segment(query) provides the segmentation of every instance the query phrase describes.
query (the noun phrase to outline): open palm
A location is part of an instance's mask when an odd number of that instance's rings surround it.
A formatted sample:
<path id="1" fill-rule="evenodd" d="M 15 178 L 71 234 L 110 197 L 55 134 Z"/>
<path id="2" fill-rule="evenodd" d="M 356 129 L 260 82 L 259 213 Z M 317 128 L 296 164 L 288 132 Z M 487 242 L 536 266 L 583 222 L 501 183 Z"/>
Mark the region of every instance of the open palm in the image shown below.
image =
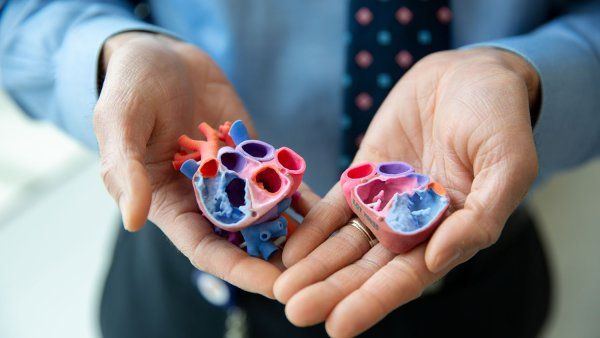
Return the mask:
<path id="1" fill-rule="evenodd" d="M 365 237 L 354 227 L 343 227 L 351 216 L 338 183 L 321 202 L 316 203 L 284 250 L 284 263 L 290 267 L 275 283 L 275 296 L 286 304 L 286 314 L 292 322 L 301 326 L 310 325 L 325 321 L 328 332 L 333 336 L 352 336 L 366 330 L 394 309 L 419 296 L 427 286 L 439 279 L 453 267 L 467 260 L 480 250 L 494 243 L 499 236 L 506 219 L 523 198 L 537 173 L 537 162 L 530 121 L 528 84 L 521 75 L 521 68 L 513 69 L 513 60 L 520 67 L 527 67 L 507 53 L 493 50 L 475 50 L 439 53 L 422 60 L 394 87 L 373 120 L 353 162 L 371 161 L 376 162 L 398 160 L 406 162 L 445 186 L 450 197 L 452 214 L 445 219 L 429 241 L 404 254 L 395 255 L 379 244 L 370 249 Z M 335 237 L 329 235 L 339 229 Z"/>
<path id="2" fill-rule="evenodd" d="M 244 108 L 233 88 L 218 67 L 207 55 L 191 45 L 161 36 L 144 33 L 126 33 L 117 37 L 111 46 L 108 41 L 104 51 L 107 67 L 105 80 L 94 114 L 95 131 L 98 139 L 102 164 L 102 174 L 106 187 L 119 204 L 125 226 L 129 231 L 135 231 L 142 227 L 147 218 L 154 222 L 186 257 L 198 268 L 213 274 L 249 291 L 271 296 L 273 282 L 280 272 L 275 266 L 259 259 L 250 257 L 243 251 L 214 234 L 210 225 L 200 214 L 194 198 L 192 184 L 181 174 L 173 169 L 171 162 L 178 149 L 177 138 L 184 133 L 197 139 L 201 137 L 196 127 L 201 121 L 216 126 L 227 120 L 243 119 L 251 127 Z"/>

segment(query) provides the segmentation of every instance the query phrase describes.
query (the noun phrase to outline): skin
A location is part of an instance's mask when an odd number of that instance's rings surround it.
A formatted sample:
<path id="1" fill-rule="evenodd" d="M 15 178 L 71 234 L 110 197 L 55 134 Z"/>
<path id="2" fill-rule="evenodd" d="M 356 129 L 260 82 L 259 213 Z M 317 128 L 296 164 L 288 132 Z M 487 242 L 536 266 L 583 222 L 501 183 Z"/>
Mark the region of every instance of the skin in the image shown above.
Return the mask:
<path id="1" fill-rule="evenodd" d="M 245 290 L 273 297 L 272 286 L 281 269 L 263 260 L 247 256 L 245 252 L 214 234 L 211 227 L 200 214 L 193 196 L 192 184 L 182 174 L 174 170 L 171 163 L 174 154 L 178 149 L 177 138 L 184 133 L 196 139 L 202 139 L 196 125 L 204 121 L 215 127 L 227 120 L 241 119 L 252 129 L 247 113 L 235 91 L 217 65 L 204 53 L 192 45 L 151 33 L 131 32 L 117 35 L 109 39 L 103 47 L 102 65 L 106 72 L 100 96 L 94 111 L 94 126 L 99 146 L 103 179 L 107 189 L 117 202 L 121 211 L 125 228 L 130 231 L 138 231 L 148 219 L 155 223 L 184 255 L 198 268 L 221 278 Z"/>
<path id="2" fill-rule="evenodd" d="M 425 288 L 438 280 L 454 267 L 496 242 L 509 215 L 523 199 L 537 174 L 537 161 L 532 132 L 530 108 L 538 105 L 539 76 L 526 61 L 511 53 L 495 49 L 476 49 L 466 51 L 451 51 L 433 54 L 417 63 L 394 87 L 370 124 L 354 162 L 402 160 L 441 183 L 449 193 L 452 214 L 444 220 L 430 240 L 405 254 L 394 255 L 380 245 L 370 248 L 364 235 L 359 230 L 345 225 L 352 215 L 338 184 L 321 200 L 315 194 L 305 193 L 304 197 L 313 203 L 303 223 L 286 245 L 283 254 L 283 263 L 289 267 L 274 284 L 276 299 L 286 304 L 286 315 L 291 322 L 299 326 L 313 325 L 324 321 L 328 333 L 334 337 L 350 337 L 365 331 L 395 309 L 420 296 Z"/>

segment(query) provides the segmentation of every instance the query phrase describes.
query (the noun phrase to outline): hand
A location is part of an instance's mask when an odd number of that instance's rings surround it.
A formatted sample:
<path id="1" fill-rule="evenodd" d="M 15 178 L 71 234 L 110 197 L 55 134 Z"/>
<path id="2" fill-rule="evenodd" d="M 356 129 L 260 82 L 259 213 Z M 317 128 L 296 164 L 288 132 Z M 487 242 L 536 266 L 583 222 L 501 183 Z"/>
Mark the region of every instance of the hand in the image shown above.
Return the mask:
<path id="1" fill-rule="evenodd" d="M 94 125 L 99 145 L 102 165 L 102 176 L 108 190 L 118 203 L 122 213 L 125 228 L 131 231 L 139 230 L 148 218 L 156 224 L 174 244 L 196 267 L 249 291 L 272 297 L 272 286 L 281 271 L 273 265 L 260 259 L 250 257 L 242 250 L 213 234 L 211 226 L 199 213 L 190 181 L 174 169 L 171 163 L 174 154 L 178 149 L 177 138 L 184 133 L 196 139 L 201 139 L 197 126 L 202 120 L 215 127 L 227 120 L 241 119 L 251 128 L 245 109 L 233 88 L 216 64 L 204 53 L 193 46 L 164 36 L 139 32 L 131 32 L 118 35 L 106 41 L 103 51 L 103 64 L 106 70 L 106 76 L 94 114 Z"/>
<path id="2" fill-rule="evenodd" d="M 354 336 L 371 327 L 394 309 L 420 296 L 425 288 L 439 279 L 451 269 L 492 244 L 497 240 L 508 217 L 524 197 L 537 174 L 537 160 L 532 134 L 530 108 L 537 100 L 539 80 L 535 71 L 525 60 L 509 52 L 493 49 L 477 49 L 465 51 L 452 51 L 434 54 L 420 61 L 398 82 L 379 109 L 362 142 L 354 162 L 400 160 L 411 164 L 418 171 L 429 175 L 445 187 L 450 197 L 452 214 L 443 221 L 430 240 L 405 254 L 394 255 L 379 244 L 370 248 L 364 235 L 356 228 L 345 226 L 351 215 L 338 183 L 319 203 L 314 205 L 295 234 L 286 245 L 283 255 L 284 264 L 289 267 L 274 284 L 275 297 L 286 305 L 286 313 L 291 322 L 302 327 L 325 321 L 328 334 L 338 337 Z M 330 238 L 331 233 L 339 229 L 338 233 Z"/>

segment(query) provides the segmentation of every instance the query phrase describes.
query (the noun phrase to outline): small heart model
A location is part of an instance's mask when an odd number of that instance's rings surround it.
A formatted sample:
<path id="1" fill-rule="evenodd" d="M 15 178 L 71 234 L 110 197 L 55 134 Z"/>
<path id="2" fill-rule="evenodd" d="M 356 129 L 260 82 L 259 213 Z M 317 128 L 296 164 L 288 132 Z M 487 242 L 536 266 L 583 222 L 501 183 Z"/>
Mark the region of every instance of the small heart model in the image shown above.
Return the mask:
<path id="1" fill-rule="evenodd" d="M 449 201 L 445 189 L 438 183 L 431 180 L 428 176 L 416 173 L 410 165 L 402 162 L 387 162 L 376 165 L 372 163 L 364 163 L 352 166 L 341 175 L 340 181 L 347 203 L 364 225 L 368 226 L 383 246 L 392 252 L 398 254 L 407 252 L 430 237 L 442 220 L 448 209 Z"/>

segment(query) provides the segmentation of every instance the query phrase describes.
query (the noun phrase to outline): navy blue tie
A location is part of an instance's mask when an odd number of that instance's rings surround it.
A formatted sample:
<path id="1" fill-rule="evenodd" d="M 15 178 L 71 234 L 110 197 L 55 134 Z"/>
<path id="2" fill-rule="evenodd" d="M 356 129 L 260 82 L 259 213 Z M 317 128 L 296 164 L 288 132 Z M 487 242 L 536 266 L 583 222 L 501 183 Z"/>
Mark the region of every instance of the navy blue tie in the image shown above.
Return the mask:
<path id="1" fill-rule="evenodd" d="M 354 156 L 365 132 L 372 118 L 392 87 L 409 68 L 417 61 L 430 53 L 448 49 L 450 45 L 450 35 L 449 28 L 452 15 L 446 0 L 350 0 L 349 12 L 346 63 L 346 71 L 344 81 L 344 113 L 342 123 L 343 131 L 341 169 L 345 170 Z"/>

